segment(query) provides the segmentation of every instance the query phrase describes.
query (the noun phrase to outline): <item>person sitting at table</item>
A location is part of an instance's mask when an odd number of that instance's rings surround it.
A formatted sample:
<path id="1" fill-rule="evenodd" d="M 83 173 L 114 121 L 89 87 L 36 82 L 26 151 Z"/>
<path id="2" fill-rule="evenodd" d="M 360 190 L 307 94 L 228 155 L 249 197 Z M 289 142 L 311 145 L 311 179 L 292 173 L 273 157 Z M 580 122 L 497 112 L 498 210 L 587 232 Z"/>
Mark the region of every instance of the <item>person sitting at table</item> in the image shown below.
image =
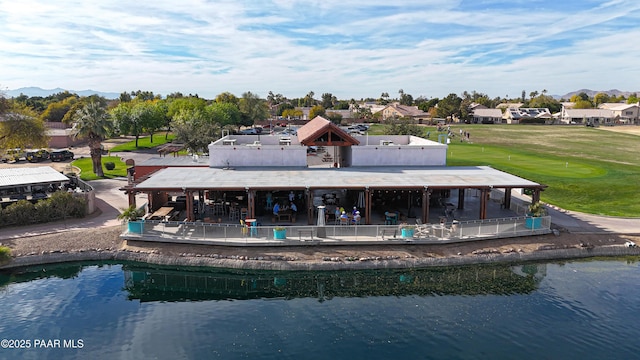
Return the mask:
<path id="1" fill-rule="evenodd" d="M 337 222 L 338 220 L 341 215 L 340 209 L 337 206 L 334 213 L 334 217 Z"/>
<path id="2" fill-rule="evenodd" d="M 277 217 L 280 210 L 280 206 L 279 203 L 276 202 L 276 203 L 273 208 L 273 215 Z"/>
<path id="3" fill-rule="evenodd" d="M 349 218 L 345 211 L 342 211 L 340 217 L 342 219 L 347 219 Z"/>
<path id="4" fill-rule="evenodd" d="M 357 209 L 358 208 L 354 206 L 352 212 L 352 216 L 355 216 L 357 212 L 358 213 L 359 213 Z"/>
<path id="5" fill-rule="evenodd" d="M 360 224 L 361 218 L 360 212 L 358 211 L 357 210 L 353 216 L 352 222 L 355 224 Z"/>

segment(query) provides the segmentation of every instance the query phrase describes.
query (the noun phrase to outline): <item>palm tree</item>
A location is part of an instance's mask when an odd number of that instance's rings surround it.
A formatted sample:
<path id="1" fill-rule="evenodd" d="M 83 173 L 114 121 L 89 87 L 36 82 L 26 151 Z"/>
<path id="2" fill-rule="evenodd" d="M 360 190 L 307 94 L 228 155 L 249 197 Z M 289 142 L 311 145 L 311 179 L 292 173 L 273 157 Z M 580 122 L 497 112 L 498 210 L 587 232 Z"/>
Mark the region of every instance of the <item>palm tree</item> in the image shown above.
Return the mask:
<path id="1" fill-rule="evenodd" d="M 72 130 L 72 135 L 76 138 L 88 138 L 89 147 L 92 160 L 94 174 L 99 177 L 104 176 L 101 160 L 102 150 L 102 146 L 101 142 L 112 134 L 113 124 L 109 115 L 106 110 L 99 103 L 91 102 L 76 111 L 73 117 L 75 123 Z"/>

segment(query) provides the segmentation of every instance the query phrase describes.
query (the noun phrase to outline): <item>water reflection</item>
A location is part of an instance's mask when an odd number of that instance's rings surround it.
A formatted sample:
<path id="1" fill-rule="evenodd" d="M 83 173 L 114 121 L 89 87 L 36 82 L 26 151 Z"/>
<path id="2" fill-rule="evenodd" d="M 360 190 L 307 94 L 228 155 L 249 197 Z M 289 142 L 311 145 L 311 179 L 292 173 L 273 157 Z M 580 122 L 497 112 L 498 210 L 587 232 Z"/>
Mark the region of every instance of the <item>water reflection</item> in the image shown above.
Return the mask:
<path id="1" fill-rule="evenodd" d="M 140 263 L 125 263 L 122 267 L 124 275 L 124 288 L 130 300 L 151 301 L 177 301 L 274 298 L 292 299 L 297 298 L 316 298 L 322 301 L 338 297 L 433 295 L 526 294 L 535 290 L 546 273 L 546 264 L 501 265 L 392 270 L 283 272 L 204 268 L 166 267 Z M 77 277 L 84 267 L 96 264 L 82 263 L 67 263 L 35 267 L 31 267 L 0 273 L 0 286 L 52 277 L 66 279 Z"/>
<path id="2" fill-rule="evenodd" d="M 125 284 L 125 289 L 129 294 L 129 299 L 137 299 L 141 301 L 180 301 L 233 299 L 238 300 L 264 298 L 316 298 L 322 301 L 338 297 L 433 295 L 521 294 L 526 294 L 535 290 L 546 272 L 546 264 L 533 264 L 514 266 L 479 266 L 401 270 L 306 272 L 241 271 L 225 269 L 201 269 L 196 271 L 183 268 L 167 268 L 138 264 L 123 265 Z"/>

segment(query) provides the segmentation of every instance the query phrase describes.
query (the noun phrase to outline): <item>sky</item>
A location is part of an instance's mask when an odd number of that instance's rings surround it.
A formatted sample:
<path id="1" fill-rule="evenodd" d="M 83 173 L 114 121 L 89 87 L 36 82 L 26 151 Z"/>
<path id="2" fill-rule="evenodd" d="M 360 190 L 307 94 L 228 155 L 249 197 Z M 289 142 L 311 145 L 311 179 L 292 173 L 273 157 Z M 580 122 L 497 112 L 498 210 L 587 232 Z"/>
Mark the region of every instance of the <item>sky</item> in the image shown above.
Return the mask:
<path id="1" fill-rule="evenodd" d="M 640 0 L 553 0 L 405 0 L 383 1 L 328 0 L 134 1 L 0 0 L 0 89 L 10 90 L 28 86 L 111 92 L 142 90 L 164 95 L 177 92 L 211 98 L 226 90 L 238 96 L 247 91 L 266 97 L 269 91 L 291 98 L 302 97 L 313 90 L 316 100 L 323 93 L 331 93 L 339 99 L 378 98 L 385 91 L 394 99 L 400 89 L 414 97 L 441 98 L 449 94 L 476 91 L 494 97 L 520 97 L 522 91 L 561 95 L 578 89 L 640 91 Z"/>

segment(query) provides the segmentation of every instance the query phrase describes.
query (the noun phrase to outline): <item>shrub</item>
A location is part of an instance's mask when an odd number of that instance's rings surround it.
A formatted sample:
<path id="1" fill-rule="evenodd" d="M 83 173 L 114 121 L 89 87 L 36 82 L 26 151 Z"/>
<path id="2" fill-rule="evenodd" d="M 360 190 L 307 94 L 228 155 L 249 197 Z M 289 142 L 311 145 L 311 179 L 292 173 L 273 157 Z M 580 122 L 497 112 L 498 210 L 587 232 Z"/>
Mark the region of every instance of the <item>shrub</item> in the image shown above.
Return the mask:
<path id="1" fill-rule="evenodd" d="M 530 204 L 528 208 L 528 215 L 530 216 L 537 217 L 546 216 L 547 214 L 546 209 L 544 206 L 544 204 L 539 201 L 538 202 Z"/>
<path id="2" fill-rule="evenodd" d="M 38 217 L 34 216 L 35 210 L 35 206 L 30 202 L 26 200 L 21 200 L 9 206 L 3 211 L 7 219 L 7 223 L 17 225 L 24 225 L 36 222 Z"/>
<path id="3" fill-rule="evenodd" d="M 105 162 L 105 164 L 104 165 L 107 170 L 111 170 L 110 171 L 115 169 L 115 163 L 111 162 Z"/>
<path id="4" fill-rule="evenodd" d="M 11 249 L 5 246 L 0 246 L 0 262 L 10 259 L 11 255 Z"/>
<path id="5" fill-rule="evenodd" d="M 82 197 L 78 197 L 63 191 L 59 191 L 52 194 L 49 199 L 38 201 L 35 205 L 26 200 L 21 200 L 0 211 L 0 226 L 26 225 L 36 223 L 41 223 L 70 217 L 83 218 L 86 214 L 86 200 Z"/>

